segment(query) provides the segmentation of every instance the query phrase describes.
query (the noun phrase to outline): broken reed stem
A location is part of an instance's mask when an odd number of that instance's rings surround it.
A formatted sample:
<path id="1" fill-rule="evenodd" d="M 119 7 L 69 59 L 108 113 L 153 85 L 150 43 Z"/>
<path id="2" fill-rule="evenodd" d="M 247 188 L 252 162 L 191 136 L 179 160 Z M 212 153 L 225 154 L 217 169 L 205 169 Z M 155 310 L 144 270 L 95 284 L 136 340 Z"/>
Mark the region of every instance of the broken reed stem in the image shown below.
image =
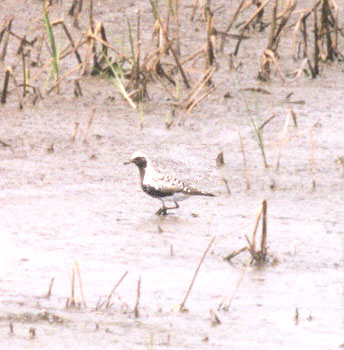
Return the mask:
<path id="1" fill-rule="evenodd" d="M 72 273 L 71 290 L 71 296 L 69 301 L 69 305 L 71 306 L 75 306 L 76 305 L 75 300 L 75 284 L 76 274 L 78 277 L 79 281 L 80 295 L 81 293 L 82 303 L 83 305 L 86 309 L 86 304 L 84 295 L 83 290 L 82 284 L 81 275 L 78 263 L 79 262 L 75 261 L 73 267 Z M 68 302 L 67 305 L 68 307 Z"/>
<path id="2" fill-rule="evenodd" d="M 248 190 L 250 189 L 250 185 L 249 180 L 247 167 L 246 160 L 245 152 L 243 143 L 242 138 L 240 131 L 238 131 L 240 141 L 242 157 L 243 158 L 244 170 L 245 177 L 246 183 L 246 189 Z"/>
<path id="3" fill-rule="evenodd" d="M 172 100 L 175 100 L 175 95 L 173 93 L 165 83 L 156 71 L 152 71 L 153 74 L 161 84 L 163 87 L 172 98 Z"/>
<path id="4" fill-rule="evenodd" d="M 208 69 L 205 73 L 193 87 L 189 94 L 185 100 L 185 109 L 189 109 L 191 105 L 193 105 L 194 102 L 196 97 L 203 88 L 208 82 L 211 78 L 213 74 L 216 70 L 218 68 L 214 67 L 212 67 Z"/>
<path id="5" fill-rule="evenodd" d="M 107 308 L 109 307 L 112 296 L 115 291 L 122 282 L 127 275 L 128 273 L 128 271 L 126 271 L 115 285 L 112 290 L 108 296 L 107 301 L 105 307 Z"/>
<path id="6" fill-rule="evenodd" d="M 93 0 L 90 0 L 89 7 L 89 15 L 90 27 L 92 30 L 93 32 L 94 28 L 94 24 L 93 9 Z"/>
<path id="7" fill-rule="evenodd" d="M 46 93 L 48 96 L 55 88 L 59 87 L 60 83 L 68 76 L 76 70 L 78 70 L 81 66 L 82 68 L 83 63 L 81 63 L 79 64 L 68 71 L 61 76 L 55 83 Z"/>
<path id="8" fill-rule="evenodd" d="M 196 269 L 193 277 L 191 282 L 184 299 L 180 306 L 179 311 L 181 311 L 181 312 L 185 310 L 185 304 L 188 298 L 194 283 L 199 271 L 202 264 L 211 246 L 215 240 L 215 235 L 209 243 L 205 251 L 204 252 L 202 257 Z"/>
<path id="9" fill-rule="evenodd" d="M 73 133 L 71 139 L 72 142 L 75 142 L 76 137 L 79 125 L 79 123 L 77 122 L 75 122 L 74 127 Z"/>
<path id="10" fill-rule="evenodd" d="M 181 62 L 182 66 L 183 65 L 188 62 L 194 59 L 198 56 L 202 54 L 203 52 L 204 54 L 204 49 L 200 50 L 199 51 L 194 53 L 187 57 L 182 61 Z"/>
<path id="11" fill-rule="evenodd" d="M 194 19 L 195 14 L 198 7 L 199 0 L 194 0 L 192 8 L 192 12 L 190 20 L 193 21 Z"/>
<path id="12" fill-rule="evenodd" d="M 276 167 L 275 171 L 278 172 L 280 164 L 280 160 L 282 148 L 286 140 L 287 131 L 288 129 L 291 112 L 287 114 L 283 128 L 282 133 L 281 139 L 279 143 L 279 148 L 277 160 Z"/>
<path id="13" fill-rule="evenodd" d="M 167 0 L 167 4 L 166 19 L 166 28 L 167 32 L 169 32 L 170 16 L 170 14 L 172 6 L 172 0 Z"/>
<path id="14" fill-rule="evenodd" d="M 258 8 L 246 22 L 243 27 L 240 33 L 240 37 L 239 38 L 234 52 L 234 56 L 236 56 L 237 55 L 239 50 L 240 44 L 244 36 L 244 34 L 246 30 L 250 24 L 260 13 L 264 8 L 270 1 L 271 0 L 266 0 L 265 2 L 261 4 Z"/>
<path id="15" fill-rule="evenodd" d="M 180 46 L 181 48 L 180 40 L 179 21 L 179 10 L 180 0 L 173 0 L 173 4 L 174 4 L 173 8 L 174 28 L 173 39 L 176 43 L 175 48 L 176 46 L 176 51 L 179 56 L 181 55 L 181 53 Z M 170 10 L 169 8 L 168 11 Z"/>
<path id="16" fill-rule="evenodd" d="M 89 132 L 90 129 L 92 124 L 95 112 L 96 109 L 94 108 L 91 113 L 87 126 L 86 133 L 85 131 L 85 136 L 83 142 L 86 143 L 87 141 L 88 136 Z"/>
<path id="17" fill-rule="evenodd" d="M 59 62 L 66 57 L 74 53 L 77 48 L 79 48 L 87 43 L 88 41 L 87 39 L 81 40 L 84 38 L 80 38 L 80 39 L 77 45 L 70 51 L 66 51 L 69 49 L 70 45 L 70 44 L 64 49 L 61 51 L 59 59 Z M 37 74 L 30 80 L 34 81 L 38 80 L 38 79 L 43 72 L 44 72 L 48 65 L 52 64 L 53 60 L 53 58 L 49 58 L 42 66 Z M 38 63 L 39 57 L 36 58 L 36 63 Z"/>
<path id="18" fill-rule="evenodd" d="M 94 50 L 93 50 L 95 43 L 94 38 L 93 40 L 92 35 L 91 28 L 87 34 L 87 42 L 85 55 L 81 72 L 81 76 L 85 75 L 89 65 L 89 61 L 94 54 Z"/>
<path id="19" fill-rule="evenodd" d="M 136 302 L 134 310 L 134 314 L 135 318 L 138 318 L 139 316 L 139 306 L 141 290 L 141 276 L 140 274 L 139 279 L 137 285 L 137 289 Z"/>
<path id="20" fill-rule="evenodd" d="M 27 84 L 28 86 L 29 72 L 30 62 L 26 63 L 25 54 L 25 52 L 23 48 L 21 51 L 22 60 L 23 72 L 23 97 L 25 97 L 28 91 Z"/>
<path id="21" fill-rule="evenodd" d="M 249 248 L 246 246 L 242 248 L 236 251 L 235 251 L 224 258 L 224 260 L 228 261 L 228 262 L 232 261 L 230 260 L 244 251 L 245 251 Z"/>
<path id="22" fill-rule="evenodd" d="M 224 51 L 224 47 L 226 38 L 226 34 L 228 34 L 232 27 L 240 12 L 246 0 L 242 0 L 233 16 L 233 17 L 225 31 L 222 35 L 221 38 L 220 48 L 219 50 L 222 54 Z"/>
<path id="23" fill-rule="evenodd" d="M 272 50 L 274 43 L 276 27 L 276 19 L 277 15 L 278 1 L 280 0 L 274 0 L 274 2 L 272 12 L 272 19 L 270 31 L 269 36 L 269 40 L 267 48 L 268 50 Z"/>
<path id="24" fill-rule="evenodd" d="M 312 183 L 312 187 L 314 191 L 316 189 L 315 172 L 314 155 L 314 148 L 313 135 L 313 131 L 311 127 L 309 131 L 310 135 L 310 161 L 311 165 Z"/>
<path id="25" fill-rule="evenodd" d="M 168 34 L 165 29 L 162 22 L 161 18 L 159 16 L 159 19 L 158 19 L 167 45 L 171 51 L 174 58 L 177 66 L 182 76 L 184 83 L 187 88 L 189 88 L 191 87 L 185 72 L 180 62 L 177 54 L 173 48 L 169 39 Z"/>
<path id="26" fill-rule="evenodd" d="M 13 71 L 10 67 L 10 75 L 14 84 L 16 92 L 18 97 L 19 105 L 19 109 L 23 109 L 23 102 L 22 97 L 20 93 L 19 86 L 15 77 L 13 73 Z"/>
<path id="27" fill-rule="evenodd" d="M 118 50 L 118 49 L 111 45 L 106 41 L 101 38 L 100 38 L 93 33 L 89 31 L 87 34 L 87 38 L 89 38 L 99 42 L 103 47 L 107 47 L 108 48 L 112 50 L 119 56 L 119 60 L 123 59 L 128 60 L 128 57 Z M 104 48 L 103 49 L 103 51 L 105 51 Z"/>
<path id="28" fill-rule="evenodd" d="M 76 46 L 75 45 L 74 41 L 65 24 L 62 21 L 62 26 L 64 30 L 66 35 L 70 42 L 73 49 L 73 51 L 75 54 L 76 58 L 80 65 L 81 63 L 82 65 L 82 60 L 80 55 L 78 51 Z"/>
<path id="29" fill-rule="evenodd" d="M 315 78 L 319 73 L 319 44 L 320 46 L 319 39 L 317 16 L 317 14 L 316 7 L 313 12 L 314 12 L 314 61 L 313 74 L 313 78 Z"/>
<path id="30" fill-rule="evenodd" d="M 224 304 L 227 299 L 227 296 L 225 296 L 219 305 L 217 309 L 219 312 L 222 308 L 223 309 L 227 311 L 229 310 L 236 295 L 247 271 L 247 269 L 249 265 L 248 261 L 244 266 L 243 270 L 238 280 L 232 295 L 227 305 L 225 307 Z M 238 251 L 238 254 L 247 249 L 247 247 L 244 247 Z"/>
<path id="31" fill-rule="evenodd" d="M 222 178 L 223 181 L 225 185 L 228 195 L 231 195 L 231 191 L 228 184 L 228 180 L 224 178 Z"/>
<path id="32" fill-rule="evenodd" d="M 79 21 L 82 9 L 83 0 L 74 0 L 74 2 L 70 11 L 70 14 L 73 15 L 74 15 L 74 20 L 73 25 L 77 28 L 79 28 Z"/>
<path id="33" fill-rule="evenodd" d="M 216 86 L 213 86 L 196 100 L 194 101 L 188 109 L 187 111 L 188 115 L 192 112 L 193 108 L 202 100 L 211 94 L 216 88 Z"/>
<path id="34" fill-rule="evenodd" d="M 252 234 L 251 247 L 254 253 L 255 251 L 256 253 L 256 236 L 257 230 L 259 223 L 263 210 L 263 204 L 262 204 L 256 217 L 254 229 Z"/>
<path id="35" fill-rule="evenodd" d="M 71 295 L 69 301 L 69 303 L 67 302 L 67 307 L 69 305 L 74 307 L 75 305 L 75 262 L 72 271 L 71 289 Z"/>
<path id="36" fill-rule="evenodd" d="M 11 30 L 12 22 L 14 18 L 15 17 L 11 16 L 8 21 L 5 27 L 7 29 L 3 29 L 5 30 L 5 34 L 3 47 L 2 51 L 0 55 L 0 61 L 4 62 L 4 61 L 6 54 L 9 41 L 10 32 Z"/>
<path id="37" fill-rule="evenodd" d="M 214 50 L 214 43 L 216 39 L 214 36 L 214 17 L 212 13 L 208 7 L 206 14 L 207 12 L 207 19 L 206 28 L 207 34 L 206 55 L 206 60 L 205 58 L 206 63 L 205 66 L 207 69 L 214 64 L 215 59 Z"/>
<path id="38" fill-rule="evenodd" d="M 75 262 L 74 267 L 75 265 L 76 269 L 78 275 L 80 291 L 82 299 L 82 303 L 85 308 L 86 308 L 85 295 L 84 297 L 82 282 L 81 275 L 79 267 L 78 262 Z"/>
<path id="39" fill-rule="evenodd" d="M 138 96 L 140 101 L 143 96 L 140 95 L 139 86 L 140 88 L 140 56 L 141 46 L 140 31 L 141 25 L 140 27 L 141 19 L 141 15 L 140 8 L 137 13 L 137 22 L 136 41 L 136 54 L 135 58 L 133 57 L 135 61 L 135 66 L 134 64 L 135 72 L 135 80 L 136 84 L 135 88 L 139 91 Z"/>
<path id="40" fill-rule="evenodd" d="M 48 298 L 50 298 L 51 294 L 54 281 L 54 277 L 53 277 L 50 282 L 49 288 L 46 296 Z"/>
<path id="41" fill-rule="evenodd" d="M 9 67 L 7 67 L 5 72 L 5 76 L 3 88 L 1 98 L 1 104 L 5 104 L 6 103 L 8 87 L 9 80 L 10 76 L 11 68 Z"/>
<path id="42" fill-rule="evenodd" d="M 267 236 L 267 202 L 265 198 L 262 202 L 262 216 L 263 214 L 262 221 L 262 228 L 261 247 L 261 257 L 264 262 L 265 260 L 267 250 L 266 246 Z"/>

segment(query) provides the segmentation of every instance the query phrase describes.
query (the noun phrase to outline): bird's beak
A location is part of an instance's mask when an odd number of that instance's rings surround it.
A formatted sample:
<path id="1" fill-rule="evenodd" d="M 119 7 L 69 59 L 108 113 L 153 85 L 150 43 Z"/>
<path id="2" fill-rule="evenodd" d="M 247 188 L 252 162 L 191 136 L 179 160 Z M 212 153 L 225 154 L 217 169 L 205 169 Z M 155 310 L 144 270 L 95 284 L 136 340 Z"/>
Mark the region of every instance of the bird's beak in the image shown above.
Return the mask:
<path id="1" fill-rule="evenodd" d="M 124 165 L 128 165 L 132 163 L 131 161 L 128 161 L 123 163 Z"/>

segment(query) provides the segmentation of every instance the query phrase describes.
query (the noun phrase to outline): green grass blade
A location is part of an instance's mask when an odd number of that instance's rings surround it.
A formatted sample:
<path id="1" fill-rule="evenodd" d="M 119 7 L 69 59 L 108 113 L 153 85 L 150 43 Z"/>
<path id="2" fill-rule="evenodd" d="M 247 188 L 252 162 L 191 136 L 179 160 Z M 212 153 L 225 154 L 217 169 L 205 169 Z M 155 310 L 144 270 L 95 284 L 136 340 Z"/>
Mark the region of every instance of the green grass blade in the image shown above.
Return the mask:
<path id="1" fill-rule="evenodd" d="M 44 5 L 43 11 L 43 15 L 44 21 L 49 39 L 53 58 L 53 62 L 52 65 L 56 81 L 58 79 L 59 73 L 58 60 L 59 62 L 59 56 L 56 48 L 56 44 L 52 28 L 51 23 L 49 19 L 48 12 L 45 6 Z"/>
<path id="2" fill-rule="evenodd" d="M 103 55 L 110 68 L 111 72 L 113 73 L 114 77 L 115 78 L 111 79 L 113 83 L 122 96 L 125 98 L 133 109 L 137 109 L 137 107 L 130 97 L 125 88 L 123 84 L 123 79 L 120 77 L 123 76 L 123 72 L 119 74 L 121 74 L 121 76 L 118 74 L 112 63 L 107 56 L 103 53 Z M 118 66 L 121 67 L 121 65 Z"/>

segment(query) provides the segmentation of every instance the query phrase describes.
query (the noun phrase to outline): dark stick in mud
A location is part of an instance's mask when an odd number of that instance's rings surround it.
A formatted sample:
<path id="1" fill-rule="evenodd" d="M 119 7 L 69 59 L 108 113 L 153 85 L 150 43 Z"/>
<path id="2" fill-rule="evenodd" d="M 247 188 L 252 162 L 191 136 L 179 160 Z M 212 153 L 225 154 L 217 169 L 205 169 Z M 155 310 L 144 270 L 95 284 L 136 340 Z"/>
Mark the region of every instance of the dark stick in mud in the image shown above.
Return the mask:
<path id="1" fill-rule="evenodd" d="M 223 53 L 225 44 L 226 34 L 228 34 L 232 27 L 240 12 L 246 0 L 242 0 L 234 14 L 233 17 L 225 31 L 222 35 L 221 40 L 219 52 Z"/>
<path id="2" fill-rule="evenodd" d="M 8 87 L 9 80 L 10 74 L 10 67 L 9 67 L 6 69 L 4 83 L 1 98 L 1 104 L 5 104 L 6 103 Z"/>
<path id="3" fill-rule="evenodd" d="M 54 281 L 54 277 L 53 277 L 50 282 L 49 288 L 46 296 L 48 299 L 50 298 L 51 294 Z"/>
<path id="4" fill-rule="evenodd" d="M 76 46 L 75 45 L 74 41 L 64 22 L 62 22 L 62 26 L 66 34 L 66 35 L 70 42 L 74 52 L 77 60 L 78 60 L 79 64 L 83 63 L 80 55 L 78 51 Z"/>
<path id="5" fill-rule="evenodd" d="M 4 62 L 4 61 L 6 54 L 9 41 L 10 32 L 12 24 L 12 22 L 14 18 L 15 17 L 11 16 L 8 21 L 4 30 L 1 34 L 1 39 L 4 32 L 5 33 L 4 42 L 3 48 L 2 51 L 0 55 L 0 61 Z"/>
<path id="6" fill-rule="evenodd" d="M 266 244 L 267 238 L 267 201 L 264 199 L 262 202 L 262 227 L 261 246 L 261 250 L 262 260 L 265 261 L 267 250 Z"/>
<path id="7" fill-rule="evenodd" d="M 137 291 L 136 302 L 134 310 L 134 314 L 135 318 L 138 318 L 139 316 L 139 306 L 141 290 L 141 275 L 140 275 L 137 285 Z"/>
<path id="8" fill-rule="evenodd" d="M 93 9 L 93 0 L 90 0 L 89 5 L 89 14 L 90 28 L 92 28 L 92 32 L 94 28 L 94 24 Z"/>
<path id="9" fill-rule="evenodd" d="M 19 86 L 15 77 L 13 73 L 13 71 L 10 67 L 9 73 L 10 71 L 10 77 L 11 77 L 15 87 L 16 92 L 18 97 L 19 105 L 19 109 L 23 109 L 23 101 L 20 93 Z"/>
<path id="10" fill-rule="evenodd" d="M 229 185 L 228 184 L 228 180 L 225 178 L 222 179 L 225 185 L 228 195 L 231 195 L 231 191 Z"/>
<path id="11" fill-rule="evenodd" d="M 318 29 L 318 25 L 316 7 L 314 10 L 314 64 L 312 77 L 315 78 L 319 73 L 319 46 Z"/>
<path id="12" fill-rule="evenodd" d="M 246 246 L 242 248 L 241 248 L 236 251 L 233 252 L 225 257 L 224 260 L 228 261 L 229 263 L 231 260 L 231 259 L 238 255 L 242 252 L 247 250 L 249 248 Z"/>
<path id="13" fill-rule="evenodd" d="M 27 92 L 28 92 L 27 86 L 29 75 L 29 71 L 27 67 L 29 67 L 29 64 L 26 64 L 25 53 L 23 48 L 21 51 L 22 62 L 23 78 L 23 97 L 25 97 Z"/>
<path id="14" fill-rule="evenodd" d="M 244 34 L 246 30 L 250 24 L 255 18 L 261 14 L 261 12 L 264 8 L 270 1 L 271 0 L 266 0 L 253 14 L 246 22 L 243 27 L 240 33 L 240 37 L 239 38 L 234 52 L 234 56 L 236 56 L 237 55 L 239 50 L 240 44 L 244 36 Z"/>
<path id="15" fill-rule="evenodd" d="M 195 14 L 198 7 L 199 0 L 194 0 L 192 8 L 192 12 L 190 20 L 193 21 L 194 19 Z"/>
<path id="16" fill-rule="evenodd" d="M 272 50 L 273 48 L 275 36 L 276 25 L 276 21 L 278 4 L 278 0 L 274 0 L 274 2 L 272 12 L 272 19 L 269 36 L 269 42 L 267 48 L 268 50 Z"/>
<path id="17" fill-rule="evenodd" d="M 206 22 L 207 42 L 206 46 L 205 55 L 206 69 L 207 69 L 214 64 L 215 60 L 214 47 L 213 42 L 214 44 L 216 39 L 214 33 L 215 32 L 214 27 L 214 17 L 209 7 L 206 10 L 207 21 Z M 211 83 L 210 79 L 208 83 Z"/>
<path id="18" fill-rule="evenodd" d="M 211 241 L 209 243 L 205 251 L 204 252 L 202 257 L 196 269 L 193 277 L 191 282 L 184 299 L 180 306 L 179 311 L 183 312 L 184 310 L 185 312 L 185 304 L 188 298 L 194 283 L 199 271 L 202 264 L 211 246 L 215 240 L 215 237 L 213 237 Z"/>
<path id="19" fill-rule="evenodd" d="M 185 72 L 181 64 L 177 54 L 173 48 L 169 39 L 168 34 L 166 31 L 166 30 L 163 25 L 162 21 L 159 17 L 159 22 L 162 29 L 163 34 L 165 38 L 167 46 L 168 46 L 171 51 L 174 58 L 177 66 L 182 76 L 184 83 L 187 88 L 189 88 L 191 87 Z"/>
<path id="20" fill-rule="evenodd" d="M 128 271 L 126 271 L 122 276 L 120 279 L 115 285 L 109 295 L 107 299 L 107 301 L 105 307 L 107 308 L 109 307 L 112 296 L 115 291 L 122 282 L 127 275 L 128 273 Z"/>

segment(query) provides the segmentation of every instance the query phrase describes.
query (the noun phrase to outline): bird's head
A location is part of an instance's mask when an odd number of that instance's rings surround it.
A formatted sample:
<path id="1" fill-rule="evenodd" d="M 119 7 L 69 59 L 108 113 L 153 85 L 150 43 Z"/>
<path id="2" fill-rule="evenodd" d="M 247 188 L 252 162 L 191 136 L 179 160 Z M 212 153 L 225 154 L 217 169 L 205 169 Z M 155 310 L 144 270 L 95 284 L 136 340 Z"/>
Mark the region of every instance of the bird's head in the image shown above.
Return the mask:
<path id="1" fill-rule="evenodd" d="M 126 164 L 130 164 L 132 163 L 136 165 L 140 168 L 144 169 L 146 168 L 148 163 L 150 162 L 147 156 L 141 152 L 140 151 L 136 151 L 131 157 L 130 161 L 123 163 Z"/>

